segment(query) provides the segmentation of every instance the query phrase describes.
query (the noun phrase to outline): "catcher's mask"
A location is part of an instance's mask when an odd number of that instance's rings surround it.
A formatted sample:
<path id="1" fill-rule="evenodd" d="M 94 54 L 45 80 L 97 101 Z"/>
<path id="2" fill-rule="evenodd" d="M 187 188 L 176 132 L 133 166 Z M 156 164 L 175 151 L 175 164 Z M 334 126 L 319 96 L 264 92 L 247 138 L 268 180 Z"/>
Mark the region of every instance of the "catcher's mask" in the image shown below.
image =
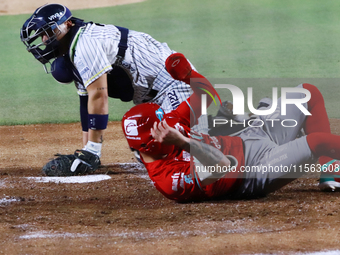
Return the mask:
<path id="1" fill-rule="evenodd" d="M 46 72 L 48 73 L 46 65 L 52 59 L 57 57 L 59 53 L 58 52 L 59 42 L 56 37 L 61 33 L 60 25 L 61 25 L 72 17 L 71 11 L 65 6 L 60 4 L 46 4 L 46 5 L 39 7 L 27 21 L 26 21 L 21 29 L 20 36 L 21 40 L 26 46 L 28 51 L 32 53 L 35 58 L 43 64 Z M 45 42 L 42 42 L 42 37 L 45 36 L 48 38 Z"/>
<path id="2" fill-rule="evenodd" d="M 154 140 L 152 136 L 150 131 L 156 121 L 158 123 L 163 119 L 164 113 L 163 109 L 158 105 L 154 103 L 145 103 L 133 107 L 123 116 L 122 123 L 122 127 L 123 131 L 131 150 L 136 150 L 140 152 L 145 153 L 157 155 L 162 154 L 169 154 L 173 150 L 174 146 L 162 144 Z"/>

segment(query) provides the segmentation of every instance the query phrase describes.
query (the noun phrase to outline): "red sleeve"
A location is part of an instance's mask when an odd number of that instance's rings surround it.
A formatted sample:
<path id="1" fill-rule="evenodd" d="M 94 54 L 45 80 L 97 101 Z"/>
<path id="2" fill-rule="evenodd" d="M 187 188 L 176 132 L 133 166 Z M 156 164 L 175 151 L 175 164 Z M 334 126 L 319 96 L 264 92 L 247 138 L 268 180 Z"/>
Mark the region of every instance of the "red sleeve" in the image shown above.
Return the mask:
<path id="1" fill-rule="evenodd" d="M 169 119 L 174 118 L 180 120 L 180 123 L 184 125 L 184 126 L 191 127 L 196 124 L 198 123 L 198 119 L 201 115 L 200 111 L 197 115 L 197 111 L 195 111 L 192 107 L 190 103 L 192 99 L 195 102 L 197 102 L 199 96 L 196 94 L 192 94 L 187 100 L 182 102 L 176 109 L 166 115 L 166 118 Z"/>
<path id="2" fill-rule="evenodd" d="M 192 118 L 193 112 L 191 109 L 190 104 L 190 98 L 185 101 L 182 102 L 176 109 L 165 115 L 165 117 L 167 120 L 171 119 L 175 119 L 185 126 L 190 127 L 190 118 Z M 169 121 L 168 124 L 170 124 Z"/>
<path id="3" fill-rule="evenodd" d="M 194 71 L 192 71 L 191 76 L 192 76 L 190 85 L 194 93 L 186 100 L 186 106 L 182 105 L 184 109 L 180 109 L 180 113 L 183 119 L 184 117 L 183 113 L 185 112 L 187 119 L 192 126 L 196 124 L 198 119 L 202 114 L 201 110 L 202 108 L 202 102 L 201 97 L 204 93 L 206 95 L 207 107 L 213 102 L 216 95 L 219 97 L 216 91 L 211 84 L 205 77 Z M 221 100 L 219 98 L 220 102 L 221 104 Z"/>
<path id="4" fill-rule="evenodd" d="M 206 95 L 207 103 L 207 107 L 212 103 L 210 102 L 215 101 L 215 96 L 217 96 L 221 104 L 222 104 L 221 100 L 218 94 L 210 82 L 204 76 L 192 69 L 191 65 L 184 55 L 180 53 L 173 53 L 166 59 L 165 64 L 166 68 L 169 73 L 174 79 L 182 81 L 189 85 L 194 92 L 188 100 L 191 114 L 191 126 L 197 123 L 197 119 L 201 116 L 201 95 L 204 94 Z M 185 116 L 190 117 L 189 111 Z M 190 124 L 190 118 L 189 121 Z"/>
<path id="5" fill-rule="evenodd" d="M 170 155 L 169 159 L 164 159 L 155 161 L 151 163 L 144 163 L 147 169 L 150 177 L 154 184 L 157 190 L 169 199 L 174 200 L 181 202 L 190 201 L 196 201 L 201 200 L 206 198 L 205 192 L 201 189 L 200 185 L 196 183 L 195 179 L 191 170 L 190 163 L 190 154 L 186 160 L 180 158 L 183 152 L 182 151 L 176 161 L 173 159 L 174 155 Z"/>

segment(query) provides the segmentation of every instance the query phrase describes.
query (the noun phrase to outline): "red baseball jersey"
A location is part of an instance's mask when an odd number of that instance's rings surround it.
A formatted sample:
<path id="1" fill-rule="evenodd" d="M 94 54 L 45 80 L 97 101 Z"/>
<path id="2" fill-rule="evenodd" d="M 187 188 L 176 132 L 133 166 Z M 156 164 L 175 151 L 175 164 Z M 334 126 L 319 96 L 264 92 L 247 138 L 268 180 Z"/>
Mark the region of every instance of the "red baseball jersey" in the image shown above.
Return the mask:
<path id="1" fill-rule="evenodd" d="M 162 193 L 166 197 L 170 199 L 182 202 L 189 201 L 197 201 L 226 196 L 235 190 L 242 181 L 242 174 L 240 171 L 240 166 L 244 165 L 244 159 L 243 144 L 241 138 L 237 137 L 220 136 L 212 137 L 205 135 L 194 136 L 190 138 L 198 139 L 217 148 L 226 155 L 232 155 L 237 159 L 238 163 L 235 171 L 230 171 L 222 178 L 212 184 L 203 187 L 200 183 L 199 179 L 196 177 L 195 166 L 193 159 L 188 152 L 176 147 L 173 151 L 164 158 L 150 163 L 144 163 L 150 177 L 156 189 Z M 189 102 L 186 101 L 181 103 L 179 107 L 164 117 L 169 125 L 182 132 L 185 136 L 190 137 L 190 114 L 195 121 Z"/>

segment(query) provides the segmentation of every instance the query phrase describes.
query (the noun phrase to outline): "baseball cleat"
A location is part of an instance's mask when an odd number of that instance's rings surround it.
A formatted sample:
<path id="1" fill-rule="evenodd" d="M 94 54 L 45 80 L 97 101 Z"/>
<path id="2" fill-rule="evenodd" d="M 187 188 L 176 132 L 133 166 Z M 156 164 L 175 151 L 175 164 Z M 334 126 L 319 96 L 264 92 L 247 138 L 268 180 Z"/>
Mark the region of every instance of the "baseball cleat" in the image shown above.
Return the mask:
<path id="1" fill-rule="evenodd" d="M 323 191 L 340 191 L 340 161 L 338 160 L 332 160 L 322 166 L 321 170 L 321 174 L 320 178 L 319 185 L 318 187 Z"/>
<path id="2" fill-rule="evenodd" d="M 259 103 L 257 107 L 257 109 L 268 108 L 272 105 L 272 99 L 268 97 L 264 97 L 266 98 L 262 98 L 259 102 Z"/>

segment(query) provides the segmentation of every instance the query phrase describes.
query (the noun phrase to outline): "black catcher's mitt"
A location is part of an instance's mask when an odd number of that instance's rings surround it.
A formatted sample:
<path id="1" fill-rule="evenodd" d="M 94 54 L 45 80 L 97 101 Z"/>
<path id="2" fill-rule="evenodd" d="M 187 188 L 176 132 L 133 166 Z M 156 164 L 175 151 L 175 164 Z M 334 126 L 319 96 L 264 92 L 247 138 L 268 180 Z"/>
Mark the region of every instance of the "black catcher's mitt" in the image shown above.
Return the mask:
<path id="1" fill-rule="evenodd" d="M 101 163 L 99 157 L 96 155 L 84 150 L 76 150 L 73 155 L 64 155 L 56 154 L 57 158 L 53 159 L 46 164 L 42 169 L 43 174 L 50 176 L 70 176 L 81 175 L 85 174 L 92 173 L 97 170 Z"/>

